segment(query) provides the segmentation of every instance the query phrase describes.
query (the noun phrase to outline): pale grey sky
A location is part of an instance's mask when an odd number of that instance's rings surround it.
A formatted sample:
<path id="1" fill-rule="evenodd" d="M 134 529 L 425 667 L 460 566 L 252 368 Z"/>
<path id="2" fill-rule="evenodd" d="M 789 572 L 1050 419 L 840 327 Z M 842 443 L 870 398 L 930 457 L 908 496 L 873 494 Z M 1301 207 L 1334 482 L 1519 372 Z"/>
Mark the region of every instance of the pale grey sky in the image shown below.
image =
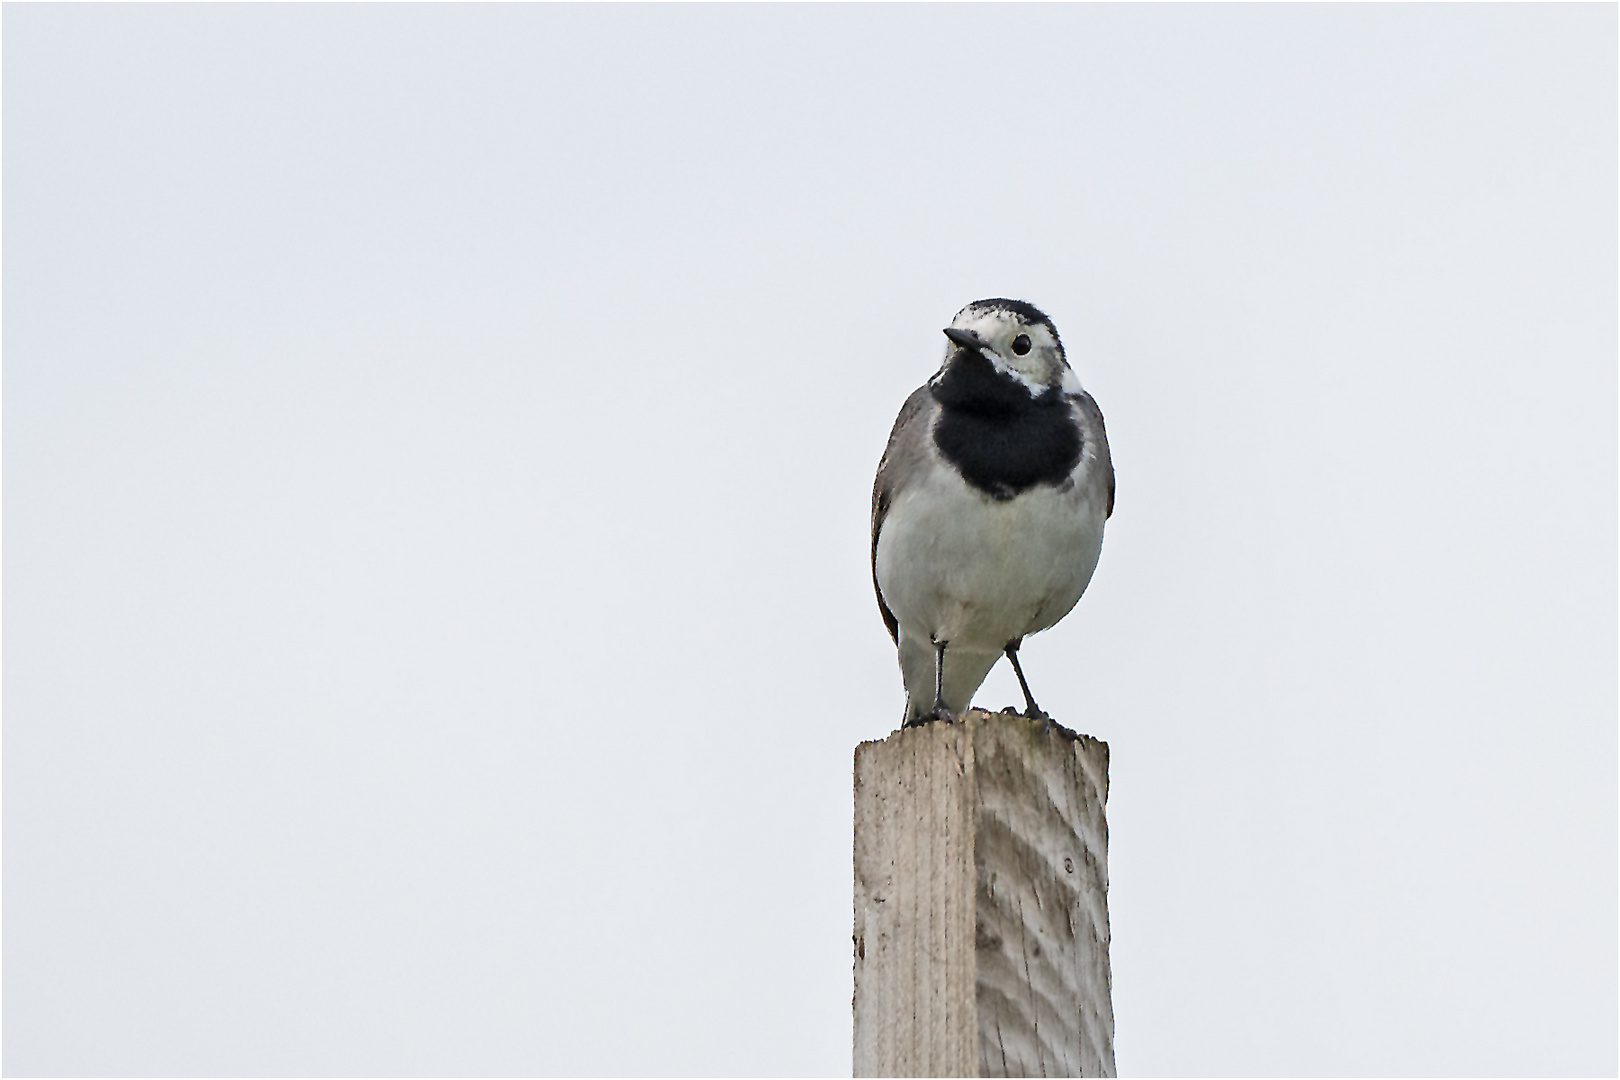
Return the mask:
<path id="1" fill-rule="evenodd" d="M 896 409 L 943 356 L 941 328 L 967 300 L 1005 294 L 1043 306 L 1107 417 L 1120 485 L 1098 573 L 1075 614 L 1024 650 L 1036 694 L 1062 721 L 1110 742 L 1114 996 L 1121 1073 L 1613 1074 L 1617 1067 L 1616 9 L 1613 5 L 924 7 L 34 6 L 4 7 L 4 1068 L 7 1074 L 840 1073 L 850 1068 L 850 755 L 898 721 L 903 691 L 866 568 L 869 482 Z M 1016 701 L 1011 674 L 997 670 L 978 700 Z"/>

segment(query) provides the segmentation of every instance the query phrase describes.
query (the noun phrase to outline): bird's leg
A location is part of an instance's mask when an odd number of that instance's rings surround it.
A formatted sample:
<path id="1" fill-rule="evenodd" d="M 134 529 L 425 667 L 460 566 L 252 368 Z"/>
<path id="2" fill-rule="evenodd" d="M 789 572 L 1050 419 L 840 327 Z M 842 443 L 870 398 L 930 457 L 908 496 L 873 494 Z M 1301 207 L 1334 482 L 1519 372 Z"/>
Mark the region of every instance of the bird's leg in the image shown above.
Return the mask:
<path id="1" fill-rule="evenodd" d="M 933 709 L 929 719 L 940 719 L 950 723 L 954 718 L 944 703 L 943 696 L 944 660 L 948 642 L 935 639 L 933 643 L 936 651 L 935 696 Z"/>
<path id="2" fill-rule="evenodd" d="M 903 721 L 902 727 L 918 727 L 936 720 L 942 720 L 948 723 L 953 721 L 954 717 L 944 704 L 943 697 L 943 663 L 947 642 L 931 639 L 936 654 L 935 693 L 933 705 L 930 711 L 916 716 L 915 718 Z M 907 716 L 909 716 L 911 699 L 908 694 Z"/>
<path id="3" fill-rule="evenodd" d="M 1012 665 L 1026 701 L 1026 716 L 1030 718 L 1039 718 L 1043 720 L 1043 734 L 1049 731 L 1051 719 L 1044 711 L 1040 710 L 1033 698 L 1017 657 L 1018 650 L 1021 645 L 1021 638 L 1009 642 L 1005 648 L 1005 652 Z"/>

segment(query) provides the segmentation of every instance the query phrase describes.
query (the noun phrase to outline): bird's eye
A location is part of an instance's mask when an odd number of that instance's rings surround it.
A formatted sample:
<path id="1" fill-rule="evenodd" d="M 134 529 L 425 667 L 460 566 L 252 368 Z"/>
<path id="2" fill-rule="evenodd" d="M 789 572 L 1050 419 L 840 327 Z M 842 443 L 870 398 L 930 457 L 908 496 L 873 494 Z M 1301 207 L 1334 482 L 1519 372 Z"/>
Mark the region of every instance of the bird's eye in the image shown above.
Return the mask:
<path id="1" fill-rule="evenodd" d="M 1030 338 L 1026 335 L 1021 334 L 1016 337 L 1012 343 L 1012 349 L 1014 353 L 1021 356 L 1027 354 L 1031 348 L 1031 343 Z"/>

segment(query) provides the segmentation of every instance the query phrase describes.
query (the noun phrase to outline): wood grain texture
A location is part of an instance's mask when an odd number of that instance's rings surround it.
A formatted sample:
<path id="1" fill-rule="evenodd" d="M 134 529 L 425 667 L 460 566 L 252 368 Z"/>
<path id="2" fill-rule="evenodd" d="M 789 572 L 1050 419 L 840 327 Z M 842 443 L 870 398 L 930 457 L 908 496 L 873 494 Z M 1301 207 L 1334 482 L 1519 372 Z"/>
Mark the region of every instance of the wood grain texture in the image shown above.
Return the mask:
<path id="1" fill-rule="evenodd" d="M 857 1076 L 1114 1076 L 1107 906 L 1107 744 L 1015 715 L 973 710 L 955 724 L 930 724 L 858 746 L 855 757 L 854 1070 Z"/>

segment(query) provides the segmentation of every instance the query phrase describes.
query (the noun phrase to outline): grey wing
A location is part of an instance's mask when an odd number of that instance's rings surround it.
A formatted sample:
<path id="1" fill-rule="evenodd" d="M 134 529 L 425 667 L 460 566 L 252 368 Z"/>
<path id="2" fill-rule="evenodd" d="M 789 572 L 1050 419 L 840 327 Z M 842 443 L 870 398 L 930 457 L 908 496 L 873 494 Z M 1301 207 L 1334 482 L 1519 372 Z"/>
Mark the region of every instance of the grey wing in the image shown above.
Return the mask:
<path id="1" fill-rule="evenodd" d="M 1096 446 L 1098 463 L 1106 478 L 1107 502 L 1106 518 L 1111 516 L 1115 501 L 1115 476 L 1102 413 L 1099 407 L 1090 394 L 1083 391 L 1073 397 L 1079 414 L 1085 440 Z"/>
<path id="2" fill-rule="evenodd" d="M 927 438 L 936 406 L 927 386 L 923 386 L 910 395 L 900 410 L 876 474 L 872 497 L 871 538 L 871 562 L 873 583 L 882 618 L 892 638 L 897 641 L 898 621 L 885 602 L 877 579 L 876 558 L 880 531 L 898 486 L 925 460 Z"/>

